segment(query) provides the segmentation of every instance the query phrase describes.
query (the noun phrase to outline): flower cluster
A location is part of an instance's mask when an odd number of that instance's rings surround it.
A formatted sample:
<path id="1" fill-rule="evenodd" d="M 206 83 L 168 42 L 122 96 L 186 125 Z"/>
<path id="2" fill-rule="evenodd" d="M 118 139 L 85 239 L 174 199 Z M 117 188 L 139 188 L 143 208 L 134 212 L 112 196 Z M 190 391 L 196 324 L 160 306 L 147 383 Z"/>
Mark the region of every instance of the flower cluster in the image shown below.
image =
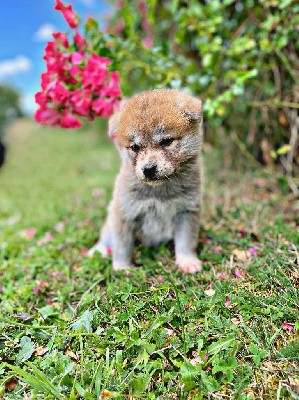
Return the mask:
<path id="1" fill-rule="evenodd" d="M 44 125 L 59 126 L 66 128 L 75 128 L 80 127 L 81 123 L 77 116 L 82 116 L 92 121 L 96 116 L 107 117 L 111 116 L 117 107 L 121 94 L 117 72 L 109 72 L 110 60 L 95 53 L 88 54 L 88 44 L 78 31 L 79 19 L 72 9 L 72 5 L 64 6 L 61 0 L 56 0 L 55 9 L 61 11 L 70 28 L 74 29 L 73 43 L 69 43 L 67 35 L 61 32 L 53 33 L 54 41 L 47 44 L 44 57 L 47 67 L 47 71 L 41 75 L 41 85 L 42 91 L 36 94 L 35 99 L 39 107 L 35 115 L 36 121 Z"/>

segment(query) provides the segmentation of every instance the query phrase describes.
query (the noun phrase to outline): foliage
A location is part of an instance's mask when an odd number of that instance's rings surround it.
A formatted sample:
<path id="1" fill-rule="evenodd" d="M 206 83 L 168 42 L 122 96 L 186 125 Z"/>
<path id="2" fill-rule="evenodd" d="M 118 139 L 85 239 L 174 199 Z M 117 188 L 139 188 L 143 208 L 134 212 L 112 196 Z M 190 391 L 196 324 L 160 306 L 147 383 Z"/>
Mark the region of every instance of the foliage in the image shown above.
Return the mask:
<path id="1" fill-rule="evenodd" d="M 295 0 L 248 0 L 241 2 L 234 0 L 204 2 L 197 0 L 169 0 L 165 1 L 151 0 L 113 1 L 115 8 L 106 28 L 102 32 L 95 19 L 89 18 L 84 24 L 84 39 L 87 46 L 86 54 L 94 53 L 111 60 L 111 70 L 119 72 L 124 95 L 128 96 L 144 89 L 161 87 L 184 88 L 203 98 L 208 140 L 224 148 L 226 162 L 234 162 L 233 151 L 237 148 L 248 163 L 256 165 L 281 163 L 291 181 L 295 166 L 299 164 L 297 111 L 299 106 L 297 62 L 298 42 L 297 38 L 299 6 Z M 79 19 L 70 6 L 64 6 L 61 1 L 57 0 L 58 8 L 72 28 L 78 30 Z M 53 124 L 52 112 L 56 117 L 63 111 L 57 105 L 52 109 L 49 124 Z M 46 121 L 47 117 L 43 113 L 37 117 L 39 122 Z M 72 52 L 80 48 L 76 42 L 71 46 Z M 75 124 L 67 122 L 67 127 L 76 127 L 79 123 L 77 119 Z M 296 193 L 296 184 L 292 181 L 290 185 Z M 90 118 L 94 112 L 92 108 L 88 108 Z M 83 88 L 80 101 L 86 96 Z M 78 115 L 88 115 L 82 112 Z"/>
<path id="2" fill-rule="evenodd" d="M 132 94 L 136 87 L 140 89 L 160 87 L 188 88 L 194 93 L 203 97 L 209 141 L 228 147 L 228 135 L 231 141 L 253 163 L 250 153 L 260 162 L 270 164 L 279 158 L 290 175 L 293 161 L 299 162 L 298 148 L 296 142 L 298 134 L 297 110 L 299 106 L 298 83 L 298 42 L 297 38 L 299 5 L 295 0 L 262 0 L 257 2 L 250 0 L 241 2 L 232 0 L 204 2 L 197 0 L 174 0 L 160 1 L 152 0 L 144 1 L 130 0 L 125 2 L 120 1 L 114 2 L 117 8 L 110 20 L 109 31 L 114 34 L 112 42 L 104 35 L 100 34 L 98 50 L 106 39 L 109 44 L 109 54 L 117 58 L 125 93 Z M 280 150 L 287 143 L 284 154 L 279 154 Z"/>
<path id="3" fill-rule="evenodd" d="M 5 85 L 0 85 L 0 140 L 6 122 L 10 119 L 22 115 L 20 104 L 20 96 L 18 92 L 13 88 L 9 86 Z"/>
<path id="4" fill-rule="evenodd" d="M 206 399 L 212 396 L 241 399 L 287 399 L 298 396 L 298 331 L 299 327 L 298 256 L 298 232 L 296 228 L 296 199 L 291 195 L 285 196 L 275 178 L 267 179 L 258 171 L 244 175 L 222 168 L 219 177 L 220 163 L 217 151 L 211 151 L 205 156 L 207 179 L 204 204 L 205 228 L 201 230 L 199 253 L 204 263 L 204 271 L 194 276 L 179 274 L 174 265 L 171 247 L 163 246 L 153 250 L 140 246 L 135 248 L 135 261 L 141 268 L 125 272 L 111 272 L 111 259 L 102 259 L 98 254 L 92 259 L 85 256 L 86 250 L 96 239 L 103 220 L 117 167 L 113 164 L 115 150 L 103 134 L 98 144 L 98 129 L 86 130 L 84 135 L 57 130 L 41 129 L 28 122 L 21 121 L 17 131 L 13 131 L 12 153 L 15 161 L 8 160 L 5 176 L 1 176 L 1 198 L 13 204 L 4 215 L 0 206 L 0 300 L 0 398 L 19 400 L 26 398 L 49 400 L 124 398 Z M 39 192 L 50 198 L 48 202 L 41 200 Z M 23 146 L 25 129 L 27 146 Z M 100 165 L 103 173 L 97 173 Z"/>

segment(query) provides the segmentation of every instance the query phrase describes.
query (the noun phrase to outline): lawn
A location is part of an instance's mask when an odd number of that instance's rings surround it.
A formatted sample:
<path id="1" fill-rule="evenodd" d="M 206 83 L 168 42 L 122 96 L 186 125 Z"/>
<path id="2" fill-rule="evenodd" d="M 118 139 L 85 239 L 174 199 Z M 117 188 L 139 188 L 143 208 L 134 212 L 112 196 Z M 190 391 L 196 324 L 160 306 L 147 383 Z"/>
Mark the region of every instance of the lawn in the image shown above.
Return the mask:
<path id="1" fill-rule="evenodd" d="M 299 399 L 299 268 L 298 200 L 288 190 L 283 180 L 264 172 L 225 167 L 218 152 L 210 146 L 205 146 L 205 187 L 203 225 L 200 234 L 198 253 L 204 264 L 204 271 L 196 275 L 181 275 L 175 268 L 171 247 L 161 246 L 154 251 L 143 247 L 135 248 L 135 263 L 141 267 L 135 271 L 112 272 L 110 259 L 103 259 L 98 255 L 92 259 L 86 257 L 86 251 L 96 240 L 105 215 L 119 163 L 115 150 L 103 133 L 103 128 L 95 126 L 85 131 L 73 132 L 41 128 L 26 119 L 12 125 L 8 137 L 10 150 L 7 163 L 0 173 L 0 399 L 82 399 L 91 400 L 108 398 L 125 399 Z"/>

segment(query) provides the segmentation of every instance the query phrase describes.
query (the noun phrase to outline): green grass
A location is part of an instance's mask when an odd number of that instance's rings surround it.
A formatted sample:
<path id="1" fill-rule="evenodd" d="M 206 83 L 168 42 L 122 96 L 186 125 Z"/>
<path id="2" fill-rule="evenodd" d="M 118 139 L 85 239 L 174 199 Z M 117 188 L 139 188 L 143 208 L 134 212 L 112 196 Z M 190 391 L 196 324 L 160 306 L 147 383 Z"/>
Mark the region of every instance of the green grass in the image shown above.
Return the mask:
<path id="1" fill-rule="evenodd" d="M 299 337 L 299 306 L 298 201 L 272 177 L 254 171 L 246 172 L 224 168 L 216 151 L 206 147 L 206 177 L 204 203 L 204 224 L 200 233 L 199 254 L 204 263 L 204 271 L 196 276 L 182 275 L 174 267 L 172 250 L 166 245 L 153 251 L 143 247 L 135 248 L 135 261 L 142 268 L 127 272 L 111 272 L 111 260 L 98 256 L 90 260 L 82 254 L 96 239 L 105 215 L 119 161 L 111 144 L 95 128 L 79 133 L 39 128 L 29 121 L 20 121 L 12 128 L 9 136 L 10 154 L 7 164 L 0 174 L 0 299 L 0 399 L 104 399 L 109 395 L 117 399 L 209 399 L 299 399 Z M 36 232 L 32 240 L 22 237 L 19 231 L 35 226 Z M 49 231 L 54 238 L 41 246 L 37 244 Z M 59 222 L 64 229 L 58 233 L 55 228 Z M 285 321 L 294 329 L 282 328 Z M 95 188 L 104 189 L 100 197 Z"/>

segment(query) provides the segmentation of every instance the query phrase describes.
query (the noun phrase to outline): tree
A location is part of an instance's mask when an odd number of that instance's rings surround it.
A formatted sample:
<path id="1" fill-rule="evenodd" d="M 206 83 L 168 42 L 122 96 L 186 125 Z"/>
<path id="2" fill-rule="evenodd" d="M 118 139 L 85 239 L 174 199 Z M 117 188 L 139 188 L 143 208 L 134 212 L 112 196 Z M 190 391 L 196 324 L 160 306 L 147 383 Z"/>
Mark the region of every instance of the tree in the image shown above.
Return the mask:
<path id="1" fill-rule="evenodd" d="M 21 107 L 19 103 L 20 97 L 19 93 L 13 88 L 7 85 L 0 85 L 0 167 L 2 166 L 5 160 L 6 147 L 3 143 L 4 134 L 5 126 L 11 119 L 22 115 Z"/>

